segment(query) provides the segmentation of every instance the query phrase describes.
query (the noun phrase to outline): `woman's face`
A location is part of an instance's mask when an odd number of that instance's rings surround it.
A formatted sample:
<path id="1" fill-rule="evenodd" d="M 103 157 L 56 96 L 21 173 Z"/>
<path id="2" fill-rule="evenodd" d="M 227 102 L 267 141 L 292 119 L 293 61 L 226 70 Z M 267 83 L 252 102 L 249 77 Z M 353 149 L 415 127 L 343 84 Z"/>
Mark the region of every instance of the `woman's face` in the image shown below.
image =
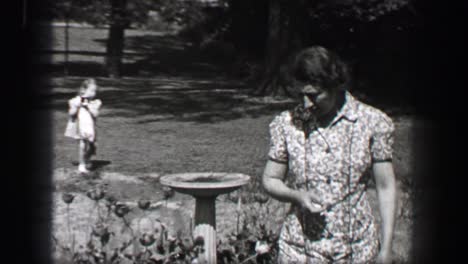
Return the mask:
<path id="1" fill-rule="evenodd" d="M 304 109 L 306 109 L 312 113 L 315 117 L 319 118 L 324 116 L 330 113 L 334 108 L 337 101 L 337 95 L 336 91 L 332 90 L 325 90 L 317 85 L 305 84 L 301 89 L 301 98 L 303 105 Z"/>

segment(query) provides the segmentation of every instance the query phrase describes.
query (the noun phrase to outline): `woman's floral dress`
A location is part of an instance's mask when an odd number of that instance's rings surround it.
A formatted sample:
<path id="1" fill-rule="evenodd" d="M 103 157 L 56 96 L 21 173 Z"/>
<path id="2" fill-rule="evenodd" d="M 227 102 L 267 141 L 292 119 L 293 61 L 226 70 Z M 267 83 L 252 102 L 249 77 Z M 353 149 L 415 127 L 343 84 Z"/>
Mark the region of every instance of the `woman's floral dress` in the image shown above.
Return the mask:
<path id="1" fill-rule="evenodd" d="M 379 241 L 371 209 L 366 193 L 369 173 L 366 173 L 373 162 L 390 161 L 392 157 L 392 148 L 394 127 L 390 118 L 379 110 L 360 102 L 347 91 L 345 103 L 329 127 L 313 129 L 307 138 L 302 130 L 293 125 L 290 111 L 281 112 L 270 124 L 271 143 L 268 157 L 274 161 L 288 164 L 292 174 L 288 174 L 287 182 L 293 188 L 305 190 L 314 190 L 327 208 L 323 213 L 309 213 L 293 205 L 282 227 L 279 242 L 279 263 L 366 263 L 372 261 L 378 253 Z"/>

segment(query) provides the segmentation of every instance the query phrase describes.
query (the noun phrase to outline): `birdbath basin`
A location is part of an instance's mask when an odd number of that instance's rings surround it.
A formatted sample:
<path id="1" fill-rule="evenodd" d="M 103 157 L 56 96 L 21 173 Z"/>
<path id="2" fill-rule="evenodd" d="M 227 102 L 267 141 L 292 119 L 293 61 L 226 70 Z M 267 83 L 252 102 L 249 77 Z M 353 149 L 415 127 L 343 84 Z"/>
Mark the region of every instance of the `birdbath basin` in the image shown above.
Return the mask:
<path id="1" fill-rule="evenodd" d="M 180 174 L 174 174 L 166 175 L 160 178 L 161 184 L 168 186 L 178 192 L 191 195 L 197 197 L 208 197 L 231 192 L 248 183 L 250 177 L 246 175 L 238 173 L 182 173 Z"/>
<path id="2" fill-rule="evenodd" d="M 215 201 L 217 196 L 221 194 L 225 194 L 233 191 L 248 183 L 251 177 L 245 174 L 235 173 L 209 172 L 202 172 L 200 173 L 185 173 L 164 175 L 160 179 L 160 183 L 173 189 L 178 192 L 190 195 L 196 199 L 195 208 L 195 226 L 193 234 L 195 238 L 201 236 L 204 240 L 204 244 L 205 252 L 204 257 L 207 264 L 216 263 L 216 220 Z"/>

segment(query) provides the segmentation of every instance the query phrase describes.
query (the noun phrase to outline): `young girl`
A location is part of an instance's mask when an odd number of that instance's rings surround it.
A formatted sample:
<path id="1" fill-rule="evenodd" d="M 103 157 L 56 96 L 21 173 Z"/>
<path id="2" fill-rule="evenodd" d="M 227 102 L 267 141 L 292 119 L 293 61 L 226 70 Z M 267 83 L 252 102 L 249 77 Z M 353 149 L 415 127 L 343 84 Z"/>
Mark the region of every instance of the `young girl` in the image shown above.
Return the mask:
<path id="1" fill-rule="evenodd" d="M 78 95 L 68 101 L 69 107 L 69 119 L 65 133 L 65 136 L 79 140 L 79 160 L 78 171 L 81 173 L 88 173 L 91 165 L 90 162 L 90 157 L 96 154 L 96 144 L 95 146 L 96 139 L 95 122 L 102 104 L 101 100 L 95 99 L 97 90 L 97 84 L 93 78 L 89 78 L 84 81 L 80 87 Z"/>

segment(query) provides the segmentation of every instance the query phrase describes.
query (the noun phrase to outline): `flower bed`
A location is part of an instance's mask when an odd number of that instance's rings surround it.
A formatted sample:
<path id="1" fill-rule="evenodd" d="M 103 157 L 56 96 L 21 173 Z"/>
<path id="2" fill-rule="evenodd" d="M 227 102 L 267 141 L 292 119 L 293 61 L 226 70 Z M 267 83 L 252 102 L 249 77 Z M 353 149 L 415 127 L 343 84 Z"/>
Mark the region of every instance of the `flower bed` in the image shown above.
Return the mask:
<path id="1" fill-rule="evenodd" d="M 67 179 L 59 179 L 58 190 L 54 194 L 53 254 L 58 263 L 201 263 L 200 253 L 203 249 L 203 241 L 199 238 L 192 238 L 194 200 L 189 196 L 174 193 L 167 189 L 160 195 L 148 199 L 147 195 L 138 200 L 126 199 L 126 194 L 116 195 L 116 187 L 129 189 L 130 183 L 115 183 L 118 178 L 114 175 L 111 181 L 107 175 L 101 175 L 105 180 L 92 180 L 83 180 L 72 175 Z M 246 204 L 248 197 L 243 196 L 242 192 L 235 192 L 233 196 L 223 195 L 218 197 L 216 205 L 217 215 L 218 263 L 273 263 L 276 255 L 276 244 L 278 229 L 285 212 L 284 205 L 276 203 L 264 196 L 257 196 Z M 145 191 L 145 183 L 140 181 L 142 195 Z M 72 182 L 73 188 L 68 185 L 64 181 Z M 133 185 L 139 181 L 132 179 Z M 240 202 L 238 193 L 242 193 Z"/>

